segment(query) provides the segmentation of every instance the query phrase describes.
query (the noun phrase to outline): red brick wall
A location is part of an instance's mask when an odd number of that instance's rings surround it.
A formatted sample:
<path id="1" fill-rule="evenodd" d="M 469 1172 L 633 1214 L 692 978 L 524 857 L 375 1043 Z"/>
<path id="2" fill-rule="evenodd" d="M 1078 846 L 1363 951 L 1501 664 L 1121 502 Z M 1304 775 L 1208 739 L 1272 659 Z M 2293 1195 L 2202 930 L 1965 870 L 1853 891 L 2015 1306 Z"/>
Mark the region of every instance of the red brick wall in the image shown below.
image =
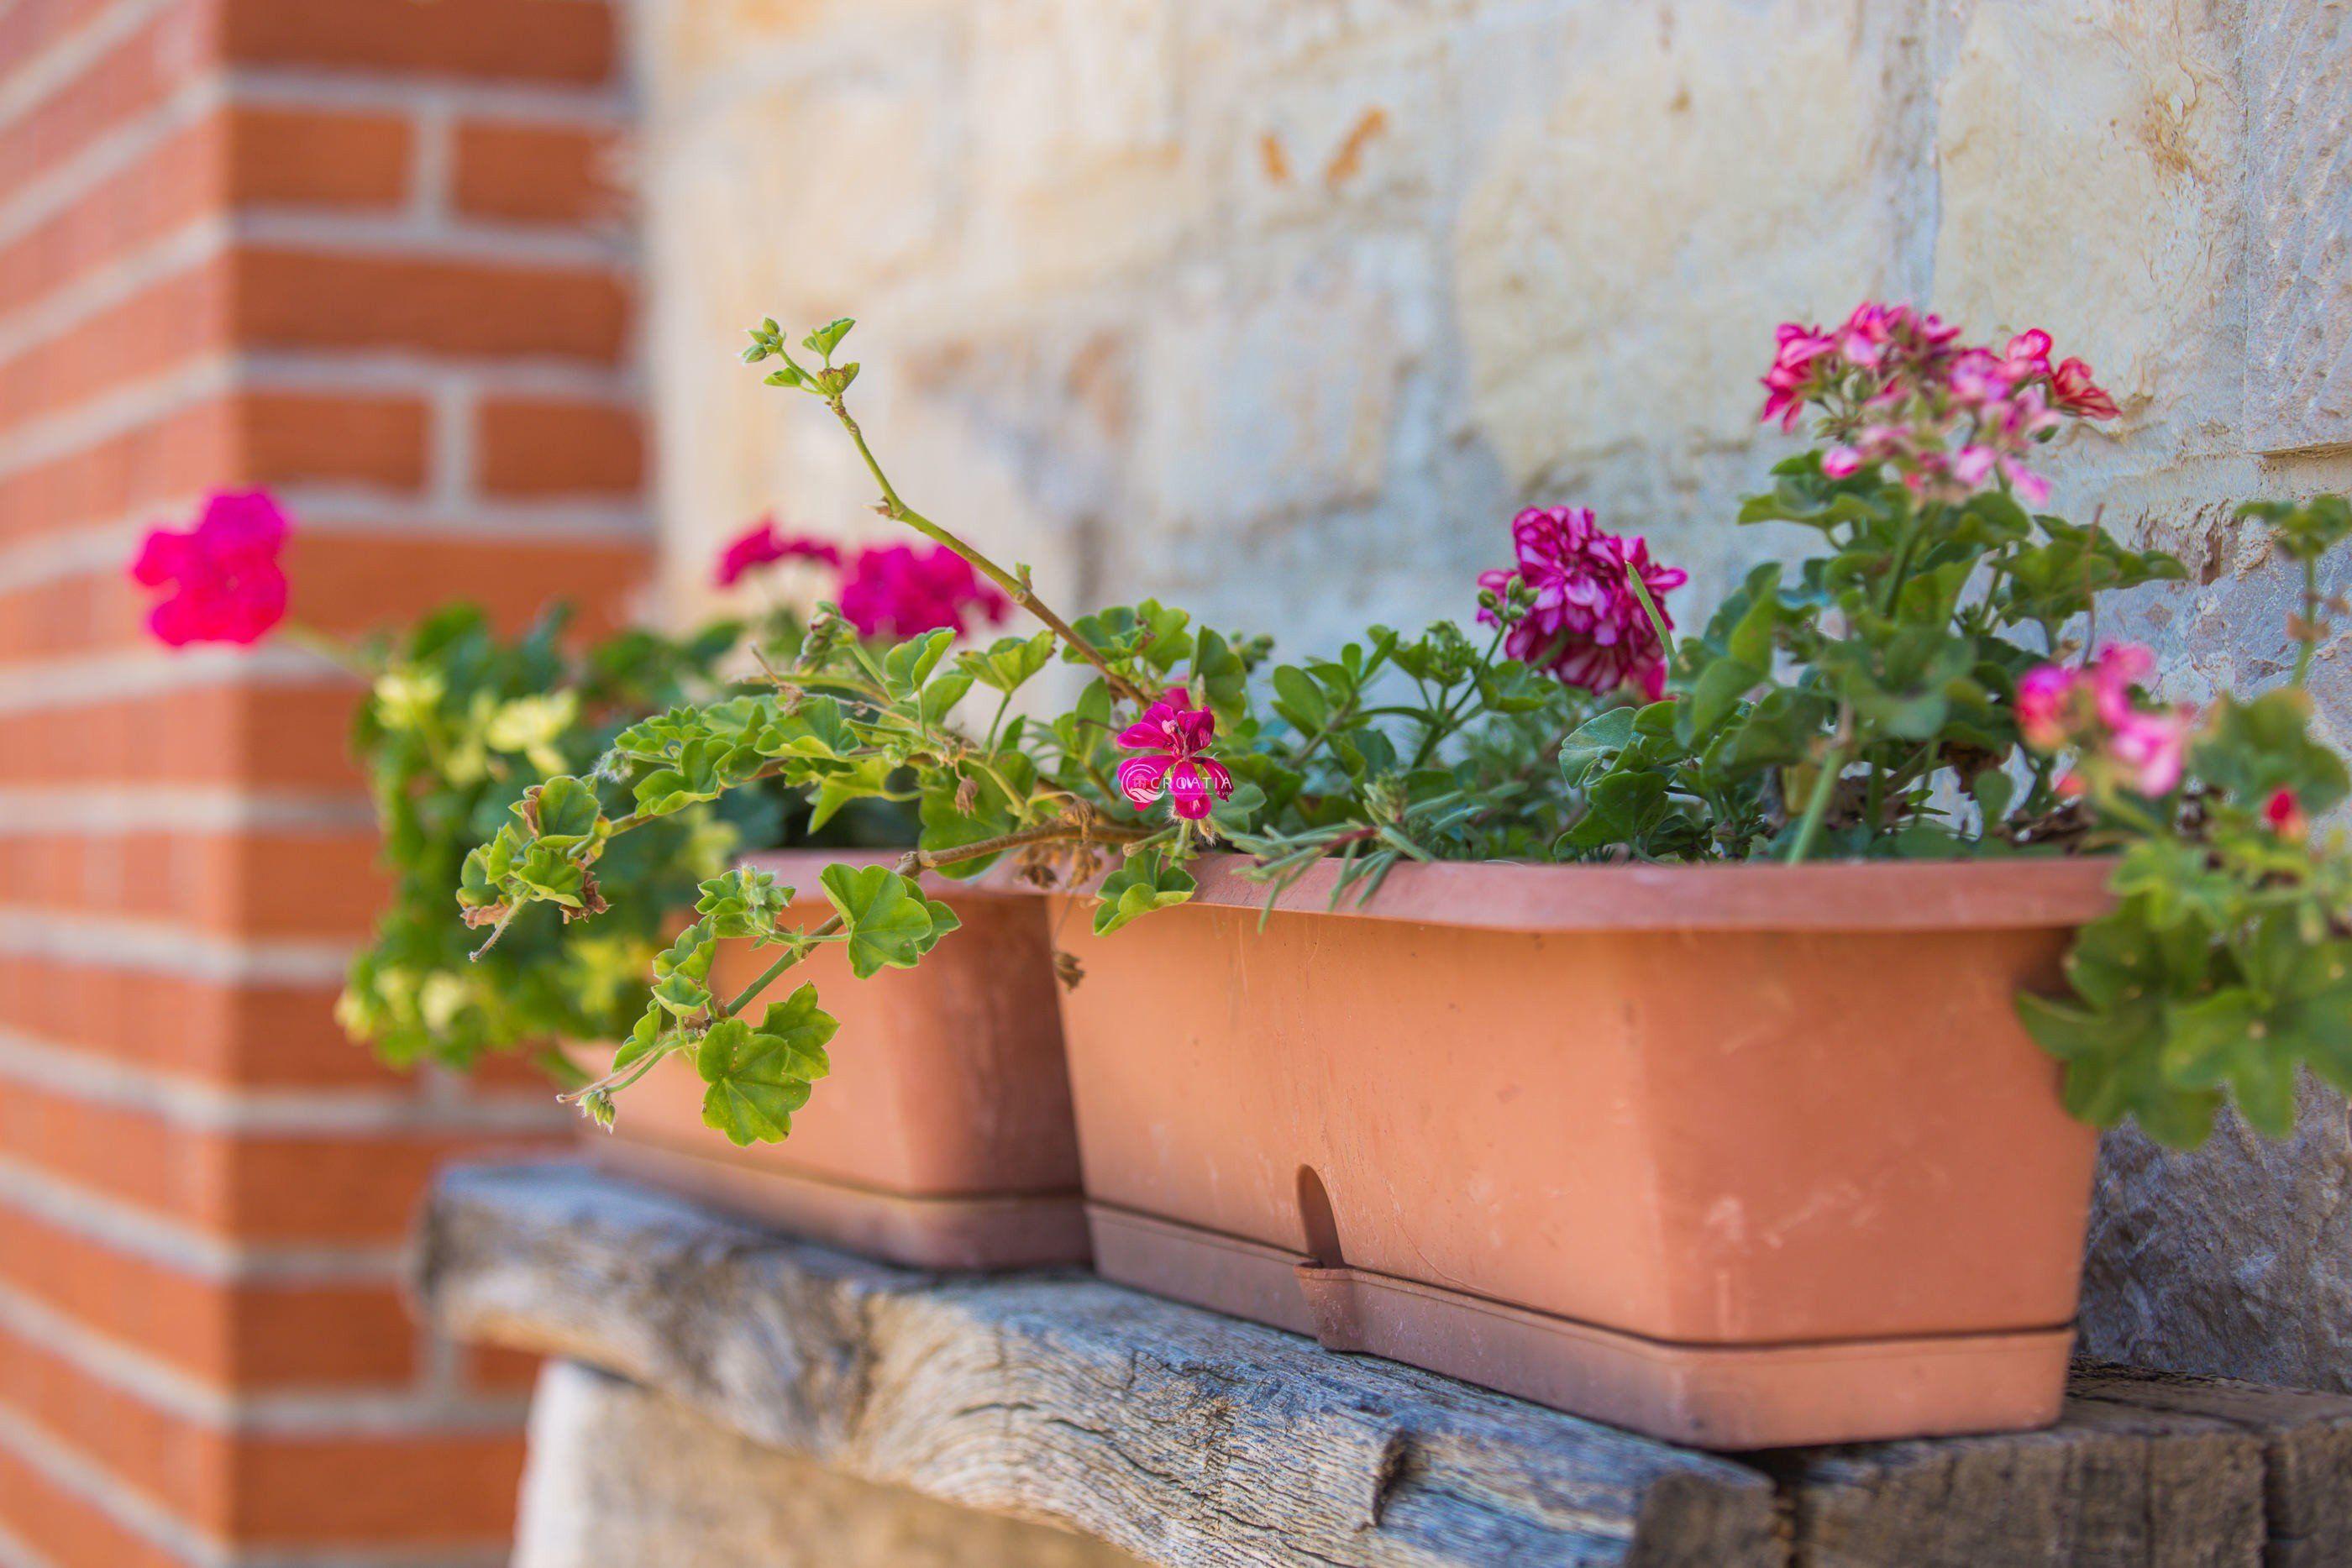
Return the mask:
<path id="1" fill-rule="evenodd" d="M 187 517 L 210 487 L 268 484 L 298 519 L 294 613 L 317 625 L 362 628 L 464 591 L 517 617 L 556 592 L 610 607 L 641 569 L 641 465 L 629 357 L 627 236 L 606 172 L 625 110 L 607 0 L 0 0 L 0 1559 L 74 1568 L 229 1560 L 499 1562 L 517 1473 L 525 1367 L 436 1344 L 410 1323 L 398 1295 L 403 1236 L 425 1173 L 455 1150 L 546 1136 L 552 1107 L 535 1085 L 469 1090 L 388 1075 L 338 1035 L 329 1014 L 341 962 L 372 912 L 367 809 L 341 747 L 352 688 L 289 646 L 173 654 L 147 643 L 121 565 L 149 523 Z"/>

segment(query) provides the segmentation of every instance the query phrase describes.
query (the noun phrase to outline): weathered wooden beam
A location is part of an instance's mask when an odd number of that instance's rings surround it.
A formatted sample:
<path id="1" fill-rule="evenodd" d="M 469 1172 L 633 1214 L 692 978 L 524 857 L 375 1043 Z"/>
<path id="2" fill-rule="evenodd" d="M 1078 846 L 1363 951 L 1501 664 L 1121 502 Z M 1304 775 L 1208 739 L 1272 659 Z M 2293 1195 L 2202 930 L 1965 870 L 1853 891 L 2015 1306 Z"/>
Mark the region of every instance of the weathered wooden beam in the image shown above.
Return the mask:
<path id="1" fill-rule="evenodd" d="M 1670 1564 L 1765 1568 L 1783 1563 L 1770 1483 L 1758 1472 L 1391 1364 L 1329 1354 L 1302 1338 L 1146 1297 L 1079 1275 L 944 1281 L 792 1243 L 574 1166 L 460 1168 L 444 1176 L 432 1200 L 420 1249 L 419 1292 L 431 1314 L 454 1333 L 571 1357 L 662 1390 L 756 1440 L 947 1501 L 1063 1524 L 1157 1563 L 1318 1565 Z"/>
<path id="2" fill-rule="evenodd" d="M 1852 1568 L 2259 1563 L 2292 1568 L 2352 1562 L 2352 1399 L 2095 1368 L 2077 1373 L 2062 1423 L 2044 1432 L 1720 1457 L 1684 1450 L 1381 1361 L 1331 1354 L 1305 1340 L 1067 1274 L 977 1279 L 916 1274 L 797 1243 L 578 1166 L 465 1167 L 444 1176 L 425 1218 L 418 1272 L 423 1302 L 451 1333 L 568 1356 L 660 1391 L 761 1445 L 949 1502 L 1063 1525 L 1160 1565 L 1404 1565 L 1434 1568 L 1619 1563 Z"/>

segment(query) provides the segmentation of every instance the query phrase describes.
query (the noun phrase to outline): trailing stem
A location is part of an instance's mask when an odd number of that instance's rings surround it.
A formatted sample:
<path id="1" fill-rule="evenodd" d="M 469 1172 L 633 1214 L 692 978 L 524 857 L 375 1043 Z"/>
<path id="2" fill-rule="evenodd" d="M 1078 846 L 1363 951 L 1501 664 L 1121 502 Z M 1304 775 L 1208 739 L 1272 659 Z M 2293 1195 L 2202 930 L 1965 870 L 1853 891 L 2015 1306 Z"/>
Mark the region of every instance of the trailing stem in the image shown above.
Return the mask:
<path id="1" fill-rule="evenodd" d="M 1059 822 L 1024 830 L 947 849 L 908 851 L 893 864 L 896 874 L 905 876 L 1042 843 L 1097 841 L 1129 843 L 1150 837 L 1152 831 L 1089 821 L 1078 823 Z M 845 922 L 837 913 L 818 925 L 796 935 L 787 950 L 733 998 L 711 1009 L 711 1023 L 737 1016 L 779 977 L 805 959 L 814 946 L 840 933 Z M 635 1082 L 660 1059 L 683 1047 L 683 1041 L 648 1055 L 625 1068 L 558 1097 L 564 1103 L 577 1103 L 597 1093 L 612 1094 Z"/>
<path id="2" fill-rule="evenodd" d="M 1052 630 L 1062 642 L 1101 674 L 1114 694 L 1146 707 L 1152 699 L 1114 668 L 1103 653 L 1036 595 L 1025 574 L 1011 573 L 973 546 L 904 503 L 871 450 L 842 395 L 835 392 L 824 401 L 849 434 L 866 465 L 882 492 L 880 513 L 914 529 L 961 556 L 1016 603 Z"/>

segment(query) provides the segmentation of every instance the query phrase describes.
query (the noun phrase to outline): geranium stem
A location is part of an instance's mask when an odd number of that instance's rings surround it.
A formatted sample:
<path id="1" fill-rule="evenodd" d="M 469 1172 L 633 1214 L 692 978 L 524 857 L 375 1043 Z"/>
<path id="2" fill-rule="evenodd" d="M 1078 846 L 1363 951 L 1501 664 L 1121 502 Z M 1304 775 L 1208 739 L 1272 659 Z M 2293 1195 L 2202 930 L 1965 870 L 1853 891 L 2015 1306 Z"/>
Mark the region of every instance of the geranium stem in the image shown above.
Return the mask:
<path id="1" fill-rule="evenodd" d="M 1821 766 L 1822 770 L 1805 807 L 1785 862 L 1793 865 L 1808 858 L 1852 747 L 1853 722 L 1851 706 L 1841 708 L 1837 727 Z"/>
<path id="2" fill-rule="evenodd" d="M 382 673 L 374 662 L 369 660 L 356 646 L 289 619 L 280 622 L 277 634 L 280 639 L 330 660 L 346 672 L 367 681 L 373 681 Z"/>
<path id="3" fill-rule="evenodd" d="M 1822 763 L 1822 770 L 1798 825 L 1798 831 L 1786 858 L 1786 863 L 1796 864 L 1806 859 L 1817 836 L 1829 802 L 1846 759 L 1845 747 L 1841 744 L 1832 747 Z"/>
<path id="4" fill-rule="evenodd" d="M 2293 685 L 2299 688 L 2305 686 L 2322 632 L 2320 623 L 2321 603 L 2315 558 L 2303 560 L 2303 612 L 2297 628 L 2299 647 L 2293 673 Z"/>
<path id="5" fill-rule="evenodd" d="M 1026 580 L 1009 572 L 962 538 L 908 506 L 897 493 L 839 394 L 826 399 L 827 404 L 849 434 L 867 469 L 882 492 L 884 514 L 955 552 L 1003 591 L 1009 598 L 1051 629 L 1063 643 L 1101 673 L 1113 693 L 1142 706 L 1149 706 L 1150 697 L 1112 667 L 1104 654 L 1037 597 Z"/>

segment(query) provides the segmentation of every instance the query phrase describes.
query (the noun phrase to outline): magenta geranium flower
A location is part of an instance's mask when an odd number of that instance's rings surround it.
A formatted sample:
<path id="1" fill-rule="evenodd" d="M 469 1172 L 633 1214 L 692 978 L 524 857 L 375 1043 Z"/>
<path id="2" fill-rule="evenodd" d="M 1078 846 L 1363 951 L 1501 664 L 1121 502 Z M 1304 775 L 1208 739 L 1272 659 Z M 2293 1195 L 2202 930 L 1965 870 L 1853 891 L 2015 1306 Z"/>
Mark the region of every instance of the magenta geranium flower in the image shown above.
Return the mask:
<path id="1" fill-rule="evenodd" d="M 765 517 L 735 538 L 724 548 L 715 567 L 714 580 L 718 587 L 730 587 L 752 570 L 788 559 L 805 559 L 837 568 L 842 558 L 836 546 L 812 536 L 782 534 L 772 517 Z"/>
<path id="2" fill-rule="evenodd" d="M 1761 418 L 1768 423 L 1779 417 L 1786 430 L 1794 431 L 1803 413 L 1805 392 L 1811 379 L 1813 361 L 1835 350 L 1838 340 L 1816 328 L 1795 322 L 1784 322 L 1776 329 L 1777 346 L 1774 362 L 1762 380 L 1769 392 Z"/>
<path id="3" fill-rule="evenodd" d="M 1203 752 L 1214 737 L 1214 716 L 1209 710 L 1188 707 L 1189 694 L 1181 688 L 1171 688 L 1116 737 L 1120 746 L 1141 752 L 1120 762 L 1116 775 L 1118 790 L 1140 811 L 1166 795 L 1178 817 L 1194 821 L 1208 816 L 1213 800 L 1229 799 L 1234 786 L 1229 772 Z"/>
<path id="4" fill-rule="evenodd" d="M 2266 825 L 2280 837 L 2294 842 L 2303 840 L 2308 833 L 2308 821 L 2293 789 L 2282 787 L 2274 790 L 2265 802 L 2263 814 Z"/>
<path id="5" fill-rule="evenodd" d="M 945 545 L 919 549 L 903 544 L 862 550 L 845 568 L 838 594 L 842 613 L 865 637 L 907 638 L 942 628 L 962 635 L 974 616 L 996 625 L 1005 618 L 1011 607 L 1004 595 L 979 576 L 971 563 Z"/>
<path id="6" fill-rule="evenodd" d="M 1532 603 L 1506 634 L 1505 650 L 1515 659 L 1549 671 L 1564 683 L 1605 695 L 1633 685 L 1653 701 L 1662 695 L 1666 670 L 1664 649 L 1656 630 L 1628 580 L 1629 570 L 1638 574 L 1668 629 L 1674 624 L 1665 608 L 1665 594 L 1688 580 L 1686 572 L 1652 562 L 1643 538 L 1625 538 L 1599 529 L 1591 508 L 1559 508 L 1523 510 L 1511 525 L 1517 566 L 1480 575 L 1479 583 L 1500 601 L 1517 579 L 1532 592 Z M 1478 619 L 1490 626 L 1502 623 L 1498 608 L 1482 607 Z"/>
<path id="7" fill-rule="evenodd" d="M 172 590 L 150 612 L 149 627 L 160 641 L 175 647 L 205 641 L 250 645 L 284 618 L 289 586 L 278 559 L 290 530 L 286 517 L 267 491 L 215 493 L 194 528 L 183 531 L 159 528 L 150 531 L 128 571 L 141 586 Z"/>

